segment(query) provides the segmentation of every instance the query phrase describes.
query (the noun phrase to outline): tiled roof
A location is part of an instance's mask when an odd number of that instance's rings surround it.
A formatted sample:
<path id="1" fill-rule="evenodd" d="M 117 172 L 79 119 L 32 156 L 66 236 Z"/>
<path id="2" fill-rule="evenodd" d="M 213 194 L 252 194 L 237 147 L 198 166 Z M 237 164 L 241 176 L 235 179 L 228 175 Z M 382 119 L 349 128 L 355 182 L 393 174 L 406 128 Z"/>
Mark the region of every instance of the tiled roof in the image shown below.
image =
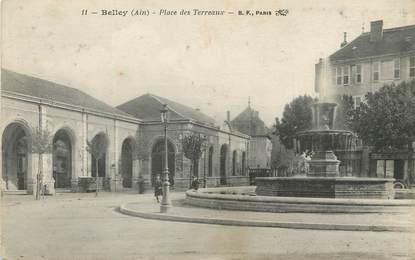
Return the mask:
<path id="1" fill-rule="evenodd" d="M 169 115 L 169 120 L 193 120 L 196 122 L 207 125 L 214 126 L 216 121 L 212 118 L 195 109 L 191 108 L 179 103 L 151 94 L 146 94 L 139 97 L 129 101 L 123 104 L 116 107 L 121 110 L 145 121 L 160 121 L 160 111 L 163 104 L 167 104 L 170 110 Z"/>
<path id="2" fill-rule="evenodd" d="M 69 87 L 49 81 L 34 77 L 21 74 L 4 69 L 1 69 L 1 78 L 2 90 L 15 93 L 38 98 L 45 100 L 48 100 L 56 102 L 60 102 L 71 105 L 93 110 L 99 112 L 103 112 L 123 116 L 131 117 L 132 116 L 107 104 L 77 89 Z"/>
<path id="3" fill-rule="evenodd" d="M 265 125 L 265 124 L 262 119 L 258 116 L 258 112 L 253 109 L 249 106 L 232 120 L 231 123 L 232 127 L 242 133 L 247 135 L 254 136 L 266 136 L 269 134 L 269 130 Z"/>
<path id="4" fill-rule="evenodd" d="M 410 26 L 400 27 L 383 30 L 383 36 L 381 40 L 372 42 L 370 40 L 370 32 L 363 33 L 355 39 L 342 48 L 340 49 L 330 56 L 330 61 L 337 61 L 358 58 L 362 58 L 376 56 L 406 52 L 415 50 L 415 24 Z"/>

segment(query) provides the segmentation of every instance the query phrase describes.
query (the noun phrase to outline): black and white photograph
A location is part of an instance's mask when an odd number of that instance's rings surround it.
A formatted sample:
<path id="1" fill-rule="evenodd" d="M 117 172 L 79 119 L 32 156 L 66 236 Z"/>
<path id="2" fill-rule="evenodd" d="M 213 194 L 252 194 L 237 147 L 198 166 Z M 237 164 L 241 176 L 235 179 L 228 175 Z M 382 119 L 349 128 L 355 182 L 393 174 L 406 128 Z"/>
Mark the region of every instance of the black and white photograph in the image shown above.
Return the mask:
<path id="1" fill-rule="evenodd" d="M 171 0 L 1 0 L 0 165 L 0 260 L 138 259 L 223 260 L 296 260 L 415 259 L 415 0 L 358 0 L 342 1 L 320 0 Z"/>

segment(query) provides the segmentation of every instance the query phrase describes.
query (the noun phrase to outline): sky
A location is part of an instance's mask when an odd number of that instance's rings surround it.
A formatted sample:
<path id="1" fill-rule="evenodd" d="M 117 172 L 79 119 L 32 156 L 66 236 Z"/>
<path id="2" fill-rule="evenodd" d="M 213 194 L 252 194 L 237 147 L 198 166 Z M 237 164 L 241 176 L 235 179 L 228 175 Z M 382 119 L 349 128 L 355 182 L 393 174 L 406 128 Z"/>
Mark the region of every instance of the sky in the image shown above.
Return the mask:
<path id="1" fill-rule="evenodd" d="M 205 1 L 95 0 L 2 0 L 2 67 L 21 73 L 42 78 L 79 89 L 111 105 L 116 106 L 142 94 L 151 93 L 182 103 L 214 117 L 220 126 L 228 109 L 233 118 L 247 107 L 249 97 L 253 106 L 268 126 L 272 125 L 277 117 L 281 117 L 284 106 L 297 96 L 306 94 L 314 96 L 314 66 L 320 57 L 326 57 L 338 49 L 343 39 L 343 32 L 347 32 L 348 42 L 364 31 L 370 31 L 370 21 L 383 20 L 384 28 L 415 24 L 415 1 L 360 1 L 315 1 L 219 0 Z M 235 13 L 222 16 L 199 16 L 159 15 L 160 9 L 173 10 L 195 10 L 222 10 Z M 103 10 L 132 10 L 143 9 L 157 14 L 148 16 L 136 16 L 100 15 Z M 273 11 L 288 8 L 288 16 L 238 16 L 237 11 Z M 88 10 L 88 15 L 80 15 L 83 9 Z"/>

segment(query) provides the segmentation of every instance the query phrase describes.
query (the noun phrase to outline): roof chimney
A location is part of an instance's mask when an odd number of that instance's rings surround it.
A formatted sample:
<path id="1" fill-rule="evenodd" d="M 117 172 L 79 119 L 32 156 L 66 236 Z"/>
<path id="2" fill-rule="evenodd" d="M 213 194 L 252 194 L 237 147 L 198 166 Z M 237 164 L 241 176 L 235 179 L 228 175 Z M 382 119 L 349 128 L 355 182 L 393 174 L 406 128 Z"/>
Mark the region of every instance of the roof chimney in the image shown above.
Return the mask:
<path id="1" fill-rule="evenodd" d="M 375 42 L 381 40 L 383 35 L 383 20 L 379 20 L 377 21 L 372 21 L 370 27 L 370 40 L 371 42 Z"/>
<path id="2" fill-rule="evenodd" d="M 227 114 L 227 121 L 230 122 L 230 112 L 228 109 Z"/>
<path id="3" fill-rule="evenodd" d="M 340 46 L 341 48 L 345 46 L 346 44 L 347 46 L 347 32 L 344 32 L 344 40 L 341 44 Z"/>

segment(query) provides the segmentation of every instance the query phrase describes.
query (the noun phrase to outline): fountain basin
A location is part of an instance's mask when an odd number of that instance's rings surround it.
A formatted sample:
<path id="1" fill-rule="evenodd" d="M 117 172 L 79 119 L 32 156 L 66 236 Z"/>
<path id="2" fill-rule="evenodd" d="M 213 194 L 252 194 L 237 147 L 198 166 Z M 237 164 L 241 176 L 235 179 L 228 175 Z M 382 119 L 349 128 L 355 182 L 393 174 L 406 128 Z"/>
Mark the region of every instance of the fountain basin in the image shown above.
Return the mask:
<path id="1" fill-rule="evenodd" d="M 413 212 L 415 205 L 414 200 L 399 200 L 369 199 L 316 198 L 298 197 L 285 197 L 263 196 L 254 195 L 255 186 L 250 186 L 246 187 L 228 187 L 199 189 L 198 191 L 190 190 L 186 191 L 186 196 L 185 203 L 192 206 L 216 209 L 223 210 L 221 209 L 244 211 L 272 212 L 285 213 L 283 212 L 320 213 L 378 213 L 407 214 Z"/>
<path id="2" fill-rule="evenodd" d="M 260 196 L 294 197 L 328 198 L 342 198 L 365 199 L 394 199 L 395 192 L 393 188 L 393 182 L 396 180 L 392 178 L 372 178 L 350 177 L 320 177 L 299 176 L 295 177 L 260 177 L 256 178 L 256 194 Z"/>
<path id="3" fill-rule="evenodd" d="M 351 150 L 355 148 L 357 137 L 353 132 L 346 130 L 324 129 L 313 129 L 299 132 L 295 135 L 298 143 L 296 148 L 300 151 L 324 151 L 347 150 Z"/>

